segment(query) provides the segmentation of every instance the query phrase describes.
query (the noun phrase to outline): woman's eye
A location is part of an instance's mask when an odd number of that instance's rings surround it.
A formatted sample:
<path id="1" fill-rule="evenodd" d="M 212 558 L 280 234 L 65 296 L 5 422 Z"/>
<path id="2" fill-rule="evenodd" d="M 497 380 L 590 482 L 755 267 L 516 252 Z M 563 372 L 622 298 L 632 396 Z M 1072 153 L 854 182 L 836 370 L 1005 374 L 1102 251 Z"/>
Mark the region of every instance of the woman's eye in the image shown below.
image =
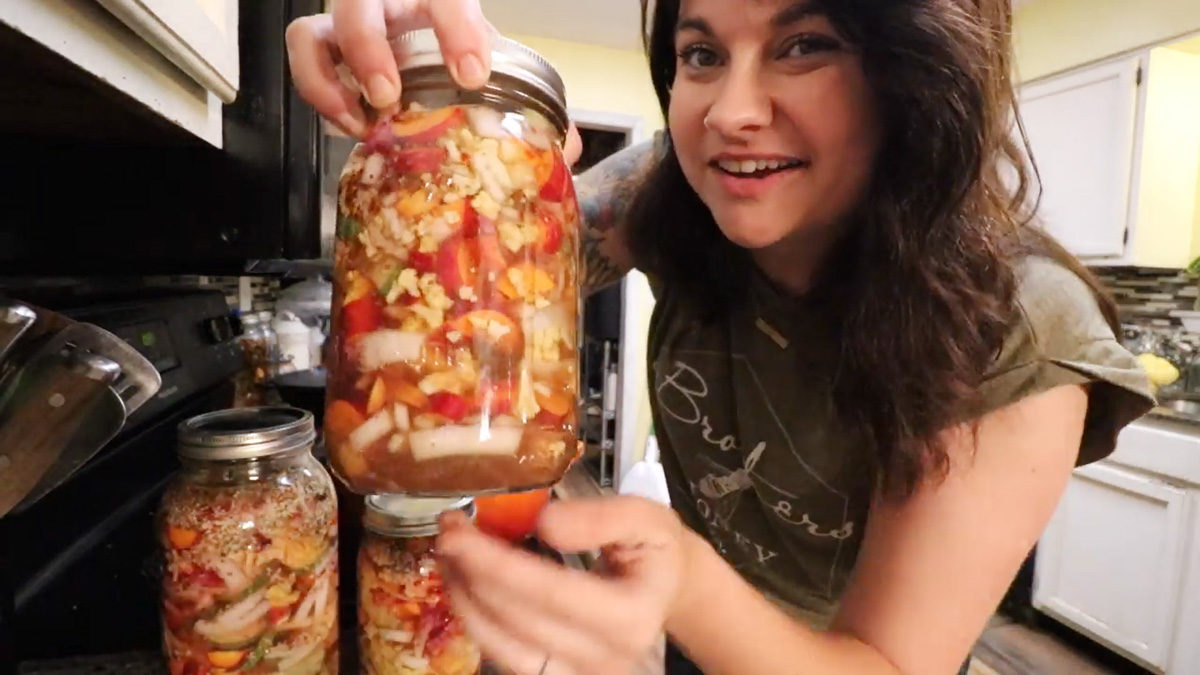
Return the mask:
<path id="1" fill-rule="evenodd" d="M 812 54 L 834 50 L 840 46 L 836 40 L 828 37 L 817 35 L 808 35 L 797 37 L 784 45 L 783 58 L 797 58 Z"/>
<path id="2" fill-rule="evenodd" d="M 691 46 L 683 49 L 678 52 L 678 57 L 684 66 L 691 68 L 709 68 L 719 65 L 720 59 L 716 52 L 706 47 L 700 46 Z"/>

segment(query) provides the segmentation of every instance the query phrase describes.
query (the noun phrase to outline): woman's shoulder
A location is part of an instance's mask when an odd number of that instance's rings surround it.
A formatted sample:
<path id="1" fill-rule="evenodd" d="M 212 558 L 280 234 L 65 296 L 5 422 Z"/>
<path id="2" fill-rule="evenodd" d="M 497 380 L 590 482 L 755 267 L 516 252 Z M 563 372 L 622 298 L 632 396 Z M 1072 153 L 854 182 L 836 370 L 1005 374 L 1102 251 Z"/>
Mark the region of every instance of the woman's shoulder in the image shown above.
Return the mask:
<path id="1" fill-rule="evenodd" d="M 1065 385 L 1086 385 L 1089 393 L 1089 409 L 1080 463 L 1095 461 L 1111 452 L 1120 429 L 1147 412 L 1155 404 L 1150 383 L 1138 360 L 1123 345 L 1106 318 L 1100 301 L 1090 285 L 1073 270 L 1059 262 L 1043 256 L 1030 256 L 1017 265 L 1016 316 L 1000 353 L 987 374 L 981 392 L 981 414 L 996 410 L 1027 396 Z"/>

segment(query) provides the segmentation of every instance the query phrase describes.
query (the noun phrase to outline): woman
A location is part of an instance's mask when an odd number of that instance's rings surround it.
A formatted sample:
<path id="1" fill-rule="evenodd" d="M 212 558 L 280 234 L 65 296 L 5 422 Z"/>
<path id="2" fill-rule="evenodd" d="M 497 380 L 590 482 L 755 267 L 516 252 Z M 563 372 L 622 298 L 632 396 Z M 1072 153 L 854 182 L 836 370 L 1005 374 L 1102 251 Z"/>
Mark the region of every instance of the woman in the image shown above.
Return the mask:
<path id="1" fill-rule="evenodd" d="M 1051 515 L 1073 467 L 1111 453 L 1118 430 L 1153 405 L 1144 374 L 1114 336 L 1116 309 L 1089 273 L 1028 223 L 1025 170 L 1008 131 L 1012 102 L 1009 0 L 661 0 L 643 9 L 652 77 L 669 126 L 659 145 L 624 150 L 578 180 L 586 221 L 587 284 L 599 288 L 635 266 L 650 276 L 657 300 L 649 338 L 654 419 L 675 510 L 622 497 L 550 506 L 541 520 L 541 536 L 560 550 L 603 549 L 610 568 L 602 578 L 557 567 L 481 535 L 463 520 L 449 520 L 440 544 L 456 607 L 486 652 L 520 673 L 627 673 L 665 629 L 672 643 L 667 672 L 739 673 L 935 674 L 956 672 Z M 296 85 L 323 114 L 360 134 L 363 113 L 333 75 L 333 55 L 341 54 L 378 107 L 395 101 L 399 83 L 385 36 L 432 22 L 461 83 L 476 87 L 485 75 L 487 25 L 473 0 L 339 0 L 333 17 L 304 18 L 288 33 Z"/>

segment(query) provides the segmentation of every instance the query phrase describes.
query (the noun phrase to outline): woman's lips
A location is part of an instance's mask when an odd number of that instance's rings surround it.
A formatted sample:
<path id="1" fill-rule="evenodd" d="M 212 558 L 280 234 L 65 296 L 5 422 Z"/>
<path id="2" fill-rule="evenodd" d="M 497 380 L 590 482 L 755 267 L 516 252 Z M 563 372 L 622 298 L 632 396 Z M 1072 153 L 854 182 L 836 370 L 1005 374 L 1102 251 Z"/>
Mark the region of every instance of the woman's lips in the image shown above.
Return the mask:
<path id="1" fill-rule="evenodd" d="M 757 173 L 733 173 L 717 167 L 710 169 L 716 173 L 718 183 L 722 189 L 734 198 L 743 199 L 753 199 L 761 197 L 789 177 L 806 168 L 806 163 Z"/>

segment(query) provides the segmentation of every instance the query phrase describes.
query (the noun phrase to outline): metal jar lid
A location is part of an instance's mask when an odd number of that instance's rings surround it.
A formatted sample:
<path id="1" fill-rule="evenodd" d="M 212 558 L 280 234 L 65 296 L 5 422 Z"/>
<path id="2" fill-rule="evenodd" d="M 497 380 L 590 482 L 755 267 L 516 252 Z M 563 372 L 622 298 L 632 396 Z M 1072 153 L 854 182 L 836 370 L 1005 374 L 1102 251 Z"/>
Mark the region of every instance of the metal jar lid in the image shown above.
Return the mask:
<path id="1" fill-rule="evenodd" d="M 179 456 L 188 459 L 219 461 L 259 459 L 310 447 L 317 440 L 313 416 L 309 411 L 287 406 L 268 406 L 222 410 L 205 414 L 184 421 L 178 426 Z"/>
<path id="2" fill-rule="evenodd" d="M 544 57 L 525 45 L 497 34 L 492 34 L 492 73 L 489 81 L 482 91 L 484 95 L 514 100 L 543 114 L 565 135 L 569 125 L 564 84 L 562 78 Z M 449 77 L 436 35 L 432 29 L 424 29 L 406 33 L 397 38 L 394 44 L 402 65 L 400 69 L 403 90 L 411 92 L 426 88 L 456 86 Z"/>
<path id="3" fill-rule="evenodd" d="M 455 510 L 463 511 L 469 518 L 474 519 L 475 511 L 474 499 L 470 497 L 448 498 L 409 498 L 398 495 L 374 495 L 366 498 L 363 523 L 366 529 L 381 535 L 392 537 L 410 537 L 431 536 L 437 534 L 439 530 L 438 518 L 443 514 Z"/>

